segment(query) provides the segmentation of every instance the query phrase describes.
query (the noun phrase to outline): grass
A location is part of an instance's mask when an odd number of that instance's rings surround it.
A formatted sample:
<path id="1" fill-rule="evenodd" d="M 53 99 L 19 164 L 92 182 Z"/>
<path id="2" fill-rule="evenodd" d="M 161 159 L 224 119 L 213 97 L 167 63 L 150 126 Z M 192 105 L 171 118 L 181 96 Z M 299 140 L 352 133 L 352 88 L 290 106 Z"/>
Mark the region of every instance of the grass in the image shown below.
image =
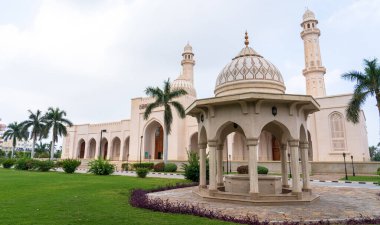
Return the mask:
<path id="1" fill-rule="evenodd" d="M 37 172 L 0 169 L 0 212 L 1 216 L 0 220 L 0 224 L 53 224 L 57 225 L 64 224 L 89 224 L 93 225 L 98 224 L 132 224 L 141 225 L 146 224 L 153 225 L 204 224 L 232 224 L 214 220 L 187 215 L 161 213 L 132 207 L 128 204 L 129 192 L 131 189 L 138 188 L 148 189 L 169 184 L 184 181 L 173 179 L 145 178 L 145 179 L 123 176 L 98 176 L 86 174 L 69 174 L 54 172 Z"/>
<path id="2" fill-rule="evenodd" d="M 355 181 L 372 182 L 380 182 L 380 176 L 348 176 L 348 180 L 351 181 Z M 345 177 L 341 177 L 343 178 L 340 178 L 340 180 L 345 180 Z"/>

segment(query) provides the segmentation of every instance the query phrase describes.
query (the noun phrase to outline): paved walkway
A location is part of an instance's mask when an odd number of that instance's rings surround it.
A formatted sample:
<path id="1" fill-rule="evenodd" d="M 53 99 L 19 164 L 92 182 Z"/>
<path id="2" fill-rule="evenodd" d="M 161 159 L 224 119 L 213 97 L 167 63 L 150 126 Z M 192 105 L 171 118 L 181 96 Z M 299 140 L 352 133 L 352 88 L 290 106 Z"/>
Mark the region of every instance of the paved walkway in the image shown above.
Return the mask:
<path id="1" fill-rule="evenodd" d="M 376 189 L 339 187 L 332 187 L 313 185 L 313 193 L 320 195 L 320 199 L 308 205 L 263 206 L 243 205 L 236 203 L 216 202 L 203 199 L 192 192 L 196 187 L 186 188 L 167 191 L 148 194 L 152 197 L 157 197 L 171 201 L 178 201 L 196 205 L 238 217 L 248 215 L 257 215 L 260 220 L 280 221 L 287 220 L 309 220 L 332 219 L 344 219 L 358 217 L 361 215 L 366 216 L 380 216 L 380 187 Z"/>

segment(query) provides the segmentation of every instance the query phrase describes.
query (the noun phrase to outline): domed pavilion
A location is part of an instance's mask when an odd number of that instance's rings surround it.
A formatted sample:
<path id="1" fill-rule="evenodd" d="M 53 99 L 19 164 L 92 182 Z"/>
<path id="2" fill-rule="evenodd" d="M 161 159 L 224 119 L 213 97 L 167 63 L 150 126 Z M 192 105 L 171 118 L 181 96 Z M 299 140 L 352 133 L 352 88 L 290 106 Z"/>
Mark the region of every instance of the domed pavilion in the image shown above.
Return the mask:
<path id="1" fill-rule="evenodd" d="M 204 198 L 261 203 L 269 203 L 310 202 L 319 197 L 311 193 L 309 174 L 309 170 L 307 166 L 308 152 L 307 121 L 308 115 L 319 110 L 319 106 L 313 97 L 306 95 L 293 95 L 285 94 L 286 89 L 283 78 L 279 70 L 269 61 L 249 46 L 248 33 L 245 37 L 245 47 L 222 70 L 216 80 L 215 97 L 206 99 L 198 99 L 189 106 L 186 112 L 198 120 L 198 137 L 200 160 L 200 181 L 198 194 Z M 239 133 L 246 138 L 248 150 L 248 175 L 223 175 L 223 146 L 227 136 L 234 132 Z M 259 138 L 262 131 L 270 132 L 280 142 L 281 150 L 281 176 L 259 175 L 257 170 L 258 164 L 258 150 Z M 206 148 L 209 152 L 209 184 L 206 183 Z M 292 172 L 291 185 L 288 181 L 287 148 L 290 154 L 290 168 Z M 304 176 L 301 181 L 301 172 Z"/>

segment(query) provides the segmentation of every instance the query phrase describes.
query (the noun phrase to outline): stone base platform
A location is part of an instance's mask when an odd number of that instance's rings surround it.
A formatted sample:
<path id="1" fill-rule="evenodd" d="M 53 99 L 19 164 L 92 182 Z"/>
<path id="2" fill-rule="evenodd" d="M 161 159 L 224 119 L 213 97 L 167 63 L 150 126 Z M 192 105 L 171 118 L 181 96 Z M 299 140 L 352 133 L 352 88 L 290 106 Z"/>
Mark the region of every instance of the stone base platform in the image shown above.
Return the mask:
<path id="1" fill-rule="evenodd" d="M 311 204 L 292 204 L 288 205 L 268 206 L 254 205 L 250 203 L 246 204 L 243 202 L 227 202 L 207 199 L 201 197 L 195 193 L 198 187 L 185 188 L 153 193 L 148 194 L 150 198 L 158 198 L 174 202 L 180 202 L 186 204 L 196 205 L 202 208 L 216 211 L 226 215 L 237 217 L 251 216 L 256 215 L 260 221 L 267 220 L 273 221 L 296 220 L 301 220 L 305 221 L 310 220 L 336 220 L 359 217 L 360 215 L 372 217 L 376 216 L 380 216 L 380 197 L 379 195 L 380 189 L 353 188 L 343 187 L 331 187 L 313 186 L 313 192 L 321 197 L 316 201 Z"/>
<path id="2" fill-rule="evenodd" d="M 261 194 L 253 196 L 249 194 L 241 193 L 235 193 L 220 191 L 210 191 L 205 188 L 195 188 L 192 192 L 202 198 L 217 202 L 225 202 L 246 204 L 257 205 L 279 205 L 302 204 L 300 205 L 313 203 L 319 199 L 319 195 L 312 194 L 309 192 L 305 192 L 294 194 L 295 193 L 277 194 Z"/>

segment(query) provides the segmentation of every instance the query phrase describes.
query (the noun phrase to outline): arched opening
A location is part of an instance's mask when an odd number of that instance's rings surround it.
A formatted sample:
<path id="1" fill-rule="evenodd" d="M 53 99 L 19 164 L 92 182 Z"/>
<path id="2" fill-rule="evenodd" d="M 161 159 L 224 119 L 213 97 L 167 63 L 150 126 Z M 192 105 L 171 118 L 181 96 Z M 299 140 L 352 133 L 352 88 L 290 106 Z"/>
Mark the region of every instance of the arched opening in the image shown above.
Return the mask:
<path id="1" fill-rule="evenodd" d="M 232 140 L 231 147 L 232 147 L 232 151 L 230 152 L 232 159 L 232 160 L 241 161 L 247 161 L 248 159 L 248 151 L 246 138 L 244 134 L 238 132 L 234 132 L 230 134 L 229 134 L 227 138 L 227 143 L 228 141 L 228 140 Z"/>
<path id="2" fill-rule="evenodd" d="M 124 155 L 123 161 L 124 160 L 126 159 L 128 162 L 129 158 L 129 145 L 130 139 L 131 138 L 127 137 L 124 142 L 125 142 L 124 145 L 123 149 Z"/>
<path id="3" fill-rule="evenodd" d="M 313 161 L 313 152 L 312 141 L 311 136 L 309 131 L 307 131 L 309 145 L 308 154 L 309 159 L 307 160 L 312 161 Z"/>
<path id="4" fill-rule="evenodd" d="M 199 155 L 198 139 L 198 132 L 195 132 L 192 136 L 191 134 L 190 140 L 189 151 L 196 153 Z"/>
<path id="5" fill-rule="evenodd" d="M 111 160 L 119 160 L 120 154 L 121 142 L 119 138 L 117 137 L 116 136 L 113 140 L 112 145 L 112 153 Z"/>
<path id="6" fill-rule="evenodd" d="M 78 156 L 80 159 L 84 159 L 85 153 L 85 149 L 86 145 L 84 140 L 82 138 L 79 142 L 79 146 L 78 144 L 79 148 Z"/>
<path id="7" fill-rule="evenodd" d="M 288 129 L 284 125 L 279 122 L 275 121 L 272 121 L 264 126 L 262 129 L 259 141 L 259 160 L 266 161 L 280 161 L 281 159 L 281 141 L 286 140 L 290 137 L 290 133 Z"/>
<path id="8" fill-rule="evenodd" d="M 103 160 L 107 159 L 108 149 L 108 140 L 105 138 L 103 138 L 101 142 L 101 158 L 105 159 Z"/>
<path id="9" fill-rule="evenodd" d="M 144 154 L 143 158 L 146 159 L 163 159 L 163 137 L 164 133 L 163 130 L 163 126 L 161 126 L 161 124 L 156 121 L 152 121 L 146 128 L 145 130 L 144 137 Z"/>
<path id="10" fill-rule="evenodd" d="M 91 159 L 95 158 L 96 148 L 96 143 L 95 139 L 92 138 L 89 143 L 89 158 Z"/>

